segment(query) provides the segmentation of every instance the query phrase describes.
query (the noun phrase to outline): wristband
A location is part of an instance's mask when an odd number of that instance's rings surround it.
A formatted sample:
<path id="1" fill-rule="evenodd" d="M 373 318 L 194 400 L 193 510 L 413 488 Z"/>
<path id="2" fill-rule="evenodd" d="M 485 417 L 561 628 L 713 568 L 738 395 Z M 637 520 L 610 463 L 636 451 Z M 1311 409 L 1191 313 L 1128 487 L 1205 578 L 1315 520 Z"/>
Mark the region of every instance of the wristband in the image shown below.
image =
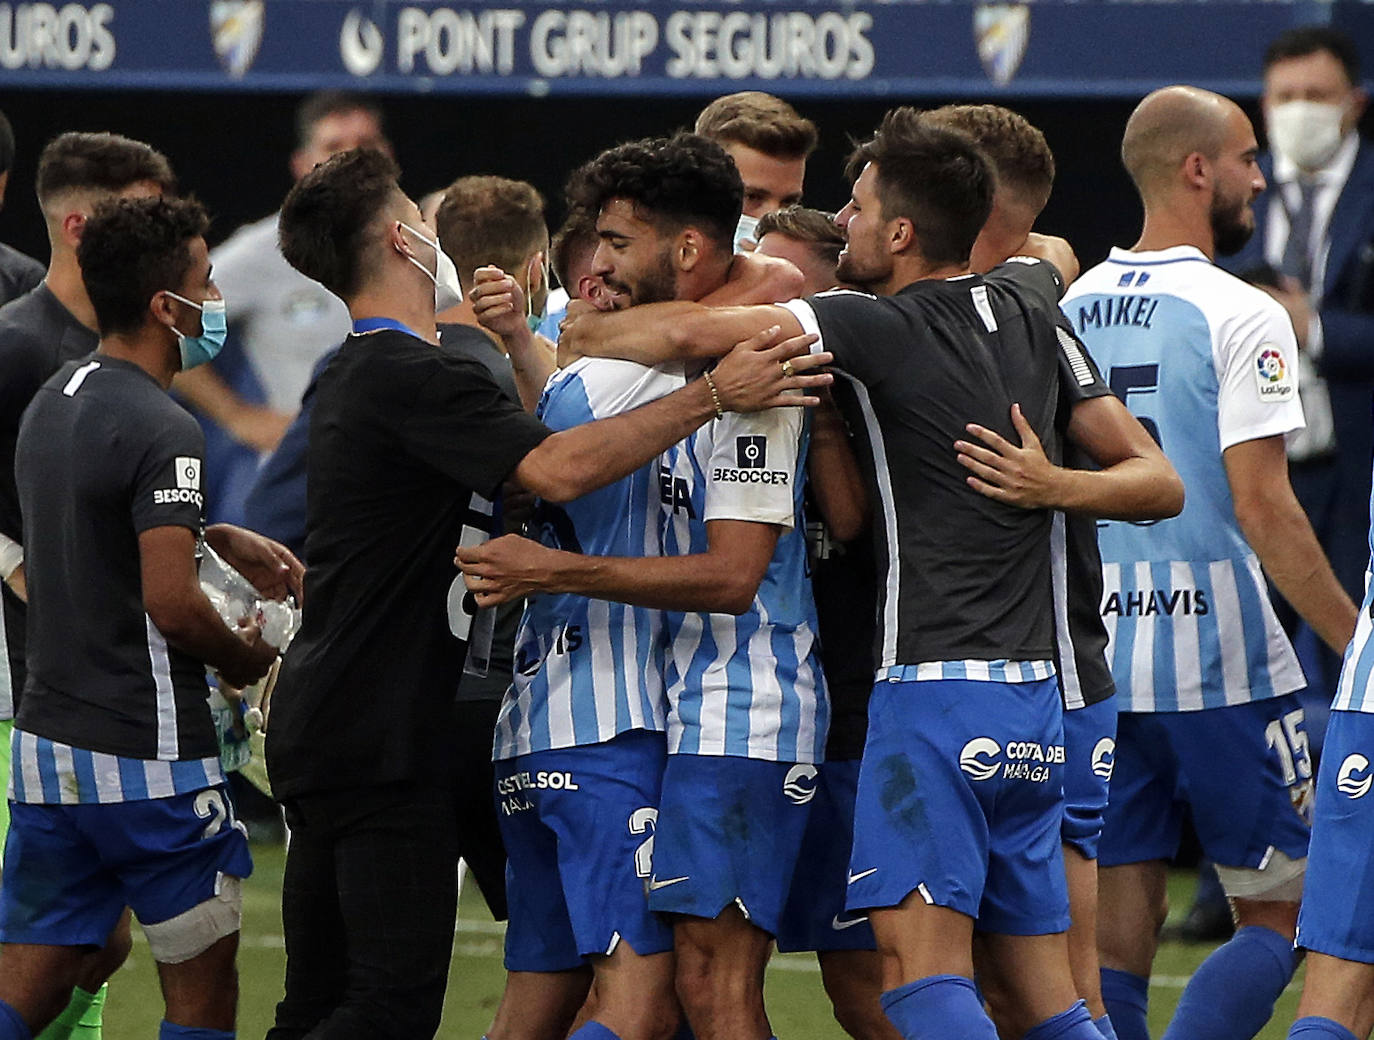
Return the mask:
<path id="1" fill-rule="evenodd" d="M 703 371 L 703 377 L 710 391 L 717 419 L 723 419 L 725 414 L 722 408 L 721 401 L 714 380 L 709 371 Z"/>
<path id="2" fill-rule="evenodd" d="M 24 561 L 23 546 L 0 533 L 0 580 L 7 581 Z"/>

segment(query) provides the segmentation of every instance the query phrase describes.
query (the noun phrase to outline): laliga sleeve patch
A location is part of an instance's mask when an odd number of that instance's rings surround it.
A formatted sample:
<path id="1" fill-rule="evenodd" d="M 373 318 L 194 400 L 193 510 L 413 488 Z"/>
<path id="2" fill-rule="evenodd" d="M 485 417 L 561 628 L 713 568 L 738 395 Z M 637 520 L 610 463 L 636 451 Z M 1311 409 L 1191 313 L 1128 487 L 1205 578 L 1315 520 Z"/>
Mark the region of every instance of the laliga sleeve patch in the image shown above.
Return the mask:
<path id="1" fill-rule="evenodd" d="M 1264 344 L 1257 351 L 1254 364 L 1258 395 L 1262 402 L 1277 404 L 1287 402 L 1295 396 L 1296 390 L 1291 366 L 1275 344 Z"/>

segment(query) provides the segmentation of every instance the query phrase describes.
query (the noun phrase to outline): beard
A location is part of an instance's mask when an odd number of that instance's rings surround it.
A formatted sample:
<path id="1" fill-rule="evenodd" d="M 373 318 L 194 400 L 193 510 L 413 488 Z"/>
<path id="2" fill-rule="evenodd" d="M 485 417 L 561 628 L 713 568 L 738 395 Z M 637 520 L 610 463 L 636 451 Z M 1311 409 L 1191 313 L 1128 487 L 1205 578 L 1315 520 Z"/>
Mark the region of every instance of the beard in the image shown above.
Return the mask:
<path id="1" fill-rule="evenodd" d="M 1228 257 L 1239 252 L 1249 240 L 1255 231 L 1255 222 L 1248 201 L 1241 199 L 1214 198 L 1209 215 L 1216 255 Z"/>
<path id="2" fill-rule="evenodd" d="M 676 299 L 676 272 L 672 262 L 669 249 L 664 249 L 657 257 L 653 266 L 632 281 L 617 281 L 603 278 L 606 287 L 613 293 L 624 298 L 624 302 L 617 305 L 617 310 L 627 306 L 672 301 Z"/>
<path id="3" fill-rule="evenodd" d="M 845 251 L 841 253 L 836 269 L 836 277 L 842 283 L 867 290 L 884 282 L 890 274 L 890 270 L 879 270 L 876 265 L 863 263 L 861 259 L 850 253 L 847 246 Z"/>

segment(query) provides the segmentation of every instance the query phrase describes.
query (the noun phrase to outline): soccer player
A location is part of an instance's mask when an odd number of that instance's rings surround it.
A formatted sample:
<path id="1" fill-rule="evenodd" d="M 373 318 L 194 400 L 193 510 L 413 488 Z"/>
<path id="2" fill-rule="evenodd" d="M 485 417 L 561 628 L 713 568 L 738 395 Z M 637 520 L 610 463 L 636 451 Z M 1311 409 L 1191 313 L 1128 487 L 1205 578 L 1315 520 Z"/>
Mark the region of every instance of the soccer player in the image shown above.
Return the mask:
<path id="1" fill-rule="evenodd" d="M 807 157 L 816 149 L 818 135 L 814 122 L 799 115 L 793 107 L 781 98 L 759 91 L 743 91 L 719 97 L 706 106 L 696 119 L 695 132 L 717 142 L 725 149 L 739 170 L 745 190 L 742 212 L 733 238 L 737 248 L 750 248 L 757 235 L 757 221 L 766 214 L 801 202 Z"/>
<path id="2" fill-rule="evenodd" d="M 755 417 L 728 414 L 666 454 L 648 487 L 658 510 L 649 530 L 663 529 L 665 556 L 654 560 L 543 552 L 532 559 L 562 559 L 602 573 L 596 587 L 548 585 L 543 589 L 667 609 L 667 763 L 653 839 L 648 907 L 673 916 L 677 992 L 693 1030 L 700 1039 L 770 1035 L 762 998 L 762 976 L 799 848 L 826 726 L 825 694 L 814 655 L 815 623 L 799 522 L 802 415 L 778 411 Z M 673 299 L 697 299 L 724 286 L 733 268 L 754 262 L 732 254 L 729 237 L 741 201 L 740 177 L 722 148 L 696 135 L 681 135 L 669 141 L 636 142 L 604 153 L 576 175 L 568 193 L 574 203 L 596 214 L 600 240 L 593 271 L 635 306 Z M 534 548 L 511 540 L 487 555 L 459 556 L 493 568 Z M 486 592 L 496 580 L 477 576 L 473 587 Z"/>
<path id="3" fill-rule="evenodd" d="M 1053 679 L 1048 514 L 988 502 L 965 483 L 965 471 L 948 449 L 972 416 L 1009 434 L 1012 403 L 1018 401 L 1037 435 L 1053 444 L 1060 348 L 1054 325 L 1061 279 L 1050 264 L 1028 259 L 986 279 L 968 272 L 969 251 L 990 210 L 994 178 L 984 156 L 964 136 L 926 126 L 914 110 L 897 109 L 854 157 L 853 197 L 838 218 L 848 233 L 838 275 L 877 293 L 831 292 L 781 308 L 712 309 L 681 303 L 576 318 L 563 337 L 575 353 L 598 341 L 597 352 L 651 359 L 683 353 L 718 354 L 732 335 L 778 324 L 784 332 L 818 331 L 842 372 L 856 381 L 874 454 L 874 495 L 880 598 L 879 682 L 871 695 L 869 735 L 859 782 L 848 908 L 869 911 L 885 965 L 884 1008 L 902 1035 L 996 1036 L 972 986 L 971 946 L 975 918 L 1007 966 L 1033 1037 L 1099 1038 L 1086 1009 L 1075 997 L 1066 951 L 1067 897 L 1060 852 L 1062 749 L 1058 692 Z M 1088 483 L 1115 483 L 1115 473 L 1084 474 Z"/>
<path id="4" fill-rule="evenodd" d="M 449 567 L 455 545 L 485 538 L 493 529 L 498 487 L 510 476 L 551 502 L 565 502 L 633 472 L 718 412 L 715 404 L 746 409 L 808 401 L 782 392 L 829 381 L 822 375 L 788 377 L 778 365 L 796 349 L 747 344 L 717 373 L 625 415 L 553 433 L 504 397 L 485 366 L 444 349 L 434 328 L 439 295 L 451 292 L 457 275 L 412 201 L 398 189 L 394 163 L 376 151 L 356 150 L 333 157 L 304 176 L 287 197 L 280 219 L 283 253 L 294 266 L 346 300 L 355 330 L 320 377 L 310 428 L 307 540 L 311 594 L 281 674 L 267 745 L 269 771 L 293 831 L 282 894 L 288 977 L 272 1040 L 302 1037 L 315 1030 L 411 1040 L 433 1034 L 439 1022 L 452 944 L 457 852 L 449 715 L 475 626 L 470 602 Z"/>
<path id="5" fill-rule="evenodd" d="M 50 262 L 42 284 L 0 310 L 0 551 L 6 583 L 2 591 L 6 650 L 0 669 L 9 679 L 0 683 L 0 779 L 8 780 L 9 735 L 16 706 L 25 684 L 26 615 L 23 525 L 14 477 L 14 453 L 22 414 L 41 385 L 66 362 L 90 354 L 99 344 L 95 313 L 81 275 L 77 252 L 84 226 L 97 204 L 108 199 L 153 197 L 172 189 L 175 177 L 166 158 L 147 144 L 114 134 L 72 132 L 55 137 L 40 153 L 35 186 L 50 245 Z M 51 1040 L 59 1040 L 78 1024 L 87 1040 L 99 1037 L 106 980 L 122 964 L 129 950 L 128 918 L 120 922 L 104 949 L 89 954 L 69 1007 L 50 1028 Z M 0 838 L 4 835 L 6 810 L 0 806 Z"/>
<path id="6" fill-rule="evenodd" d="M 166 395 L 174 373 L 209 355 L 218 341 L 212 315 L 223 304 L 210 275 L 203 210 L 194 201 L 145 199 L 104 202 L 87 221 L 76 256 L 101 335 L 98 353 L 66 364 L 38 391 L 20 430 L 15 473 L 27 532 L 30 667 L 13 737 L 12 820 L 0 903 L 0 1038 L 24 1040 L 60 1013 L 78 980 L 85 950 L 103 944 L 128 905 L 141 920 L 161 981 L 167 1011 L 158 1035 L 165 1040 L 229 1040 L 234 1034 L 237 988 L 234 970 L 241 905 L 239 880 L 252 872 L 245 835 L 234 819 L 207 702 L 206 665 L 238 687 L 264 676 L 277 654 L 250 623 L 229 629 L 199 587 L 195 553 L 203 522 L 201 434 L 193 419 Z M 301 565 L 282 546 L 237 528 L 215 525 L 204 539 L 267 595 L 300 594 Z"/>
<path id="7" fill-rule="evenodd" d="M 1062 370 L 1064 393 L 1057 419 L 1068 465 L 1084 468 L 1115 458 L 1134 456 L 1141 489 L 1148 493 L 1129 506 L 1116 488 L 1106 502 L 1090 503 L 1078 498 L 1075 510 L 1056 513 L 1053 538 L 1057 673 L 1065 709 L 1065 815 L 1062 832 L 1071 914 L 1069 949 L 1076 987 L 1104 1034 L 1112 1036 L 1100 990 L 1096 943 L 1096 857 L 1108 792 L 1116 724 L 1115 686 L 1104 654 L 1108 635 L 1098 611 L 1102 590 L 1101 562 L 1097 547 L 1096 516 L 1110 513 L 1119 519 L 1150 520 L 1176 515 L 1183 503 L 1183 486 L 1158 447 L 1105 384 L 1090 357 L 1067 331 L 1063 346 L 1072 363 Z M 987 153 L 999 178 L 991 213 L 972 249 L 971 268 L 984 272 L 1025 250 L 1032 228 L 1049 197 L 1055 173 L 1054 160 L 1042 133 L 1019 115 L 1003 107 L 988 104 L 949 106 L 929 112 L 931 122 L 969 134 Z M 975 488 L 1033 508 L 1056 504 L 1058 497 L 1046 484 L 1058 478 L 1072 482 L 1074 473 L 1054 466 L 1031 442 L 1005 449 L 1020 460 L 1003 469 L 1010 460 L 960 442 L 961 459 L 976 475 Z M 995 1017 L 1004 1015 L 994 964 L 980 965 L 980 976 Z"/>
<path id="8" fill-rule="evenodd" d="M 1115 768 L 1101 846 L 1099 936 L 1104 1000 L 1121 1040 L 1145 1040 L 1148 979 L 1166 903 L 1166 867 L 1176 848 L 1185 805 L 1231 901 L 1240 928 L 1192 975 L 1166 1036 L 1183 1040 L 1249 1038 L 1260 1030 L 1296 965 L 1292 944 L 1307 850 L 1312 768 L 1295 691 L 1304 685 L 1300 667 L 1268 601 L 1262 569 L 1329 646 L 1344 647 L 1354 628 L 1355 608 L 1336 582 L 1287 480 L 1283 435 L 1301 426 L 1292 325 L 1279 303 L 1212 265 L 1215 256 L 1237 250 L 1255 228 L 1251 202 L 1264 188 L 1251 124 L 1237 105 L 1213 93 L 1176 85 L 1148 95 L 1133 112 L 1123 137 L 1122 158 L 1145 204 L 1145 222 L 1139 241 L 1085 274 L 1065 297 L 1064 310 L 1120 395 L 1168 452 L 1187 488 L 1187 503 L 1179 517 L 1148 526 L 1110 522 L 1099 529 L 1105 593 L 1101 611 L 1111 636 L 1108 653 L 1121 702 Z"/>

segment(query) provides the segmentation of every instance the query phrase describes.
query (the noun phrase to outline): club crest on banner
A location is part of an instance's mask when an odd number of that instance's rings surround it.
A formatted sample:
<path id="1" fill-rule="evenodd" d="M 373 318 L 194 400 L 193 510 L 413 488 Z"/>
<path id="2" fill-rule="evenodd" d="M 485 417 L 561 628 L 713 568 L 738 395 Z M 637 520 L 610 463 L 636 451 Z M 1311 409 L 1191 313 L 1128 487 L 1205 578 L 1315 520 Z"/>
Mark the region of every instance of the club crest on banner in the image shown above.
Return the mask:
<path id="1" fill-rule="evenodd" d="M 214 0 L 210 5 L 210 21 L 214 50 L 221 65 L 231 77 L 240 78 L 249 70 L 257 56 L 262 38 L 265 19 L 265 0 Z"/>
<path id="2" fill-rule="evenodd" d="M 1030 9 L 1027 4 L 980 4 L 974 11 L 974 29 L 978 54 L 985 71 L 996 84 L 1005 85 L 1013 79 L 1025 55 L 1030 33 Z"/>
<path id="3" fill-rule="evenodd" d="M 383 56 L 385 43 L 380 29 L 374 22 L 357 9 L 352 9 L 346 17 L 341 28 L 339 41 L 341 58 L 346 69 L 353 76 L 364 77 L 372 74 L 379 66 Z"/>

